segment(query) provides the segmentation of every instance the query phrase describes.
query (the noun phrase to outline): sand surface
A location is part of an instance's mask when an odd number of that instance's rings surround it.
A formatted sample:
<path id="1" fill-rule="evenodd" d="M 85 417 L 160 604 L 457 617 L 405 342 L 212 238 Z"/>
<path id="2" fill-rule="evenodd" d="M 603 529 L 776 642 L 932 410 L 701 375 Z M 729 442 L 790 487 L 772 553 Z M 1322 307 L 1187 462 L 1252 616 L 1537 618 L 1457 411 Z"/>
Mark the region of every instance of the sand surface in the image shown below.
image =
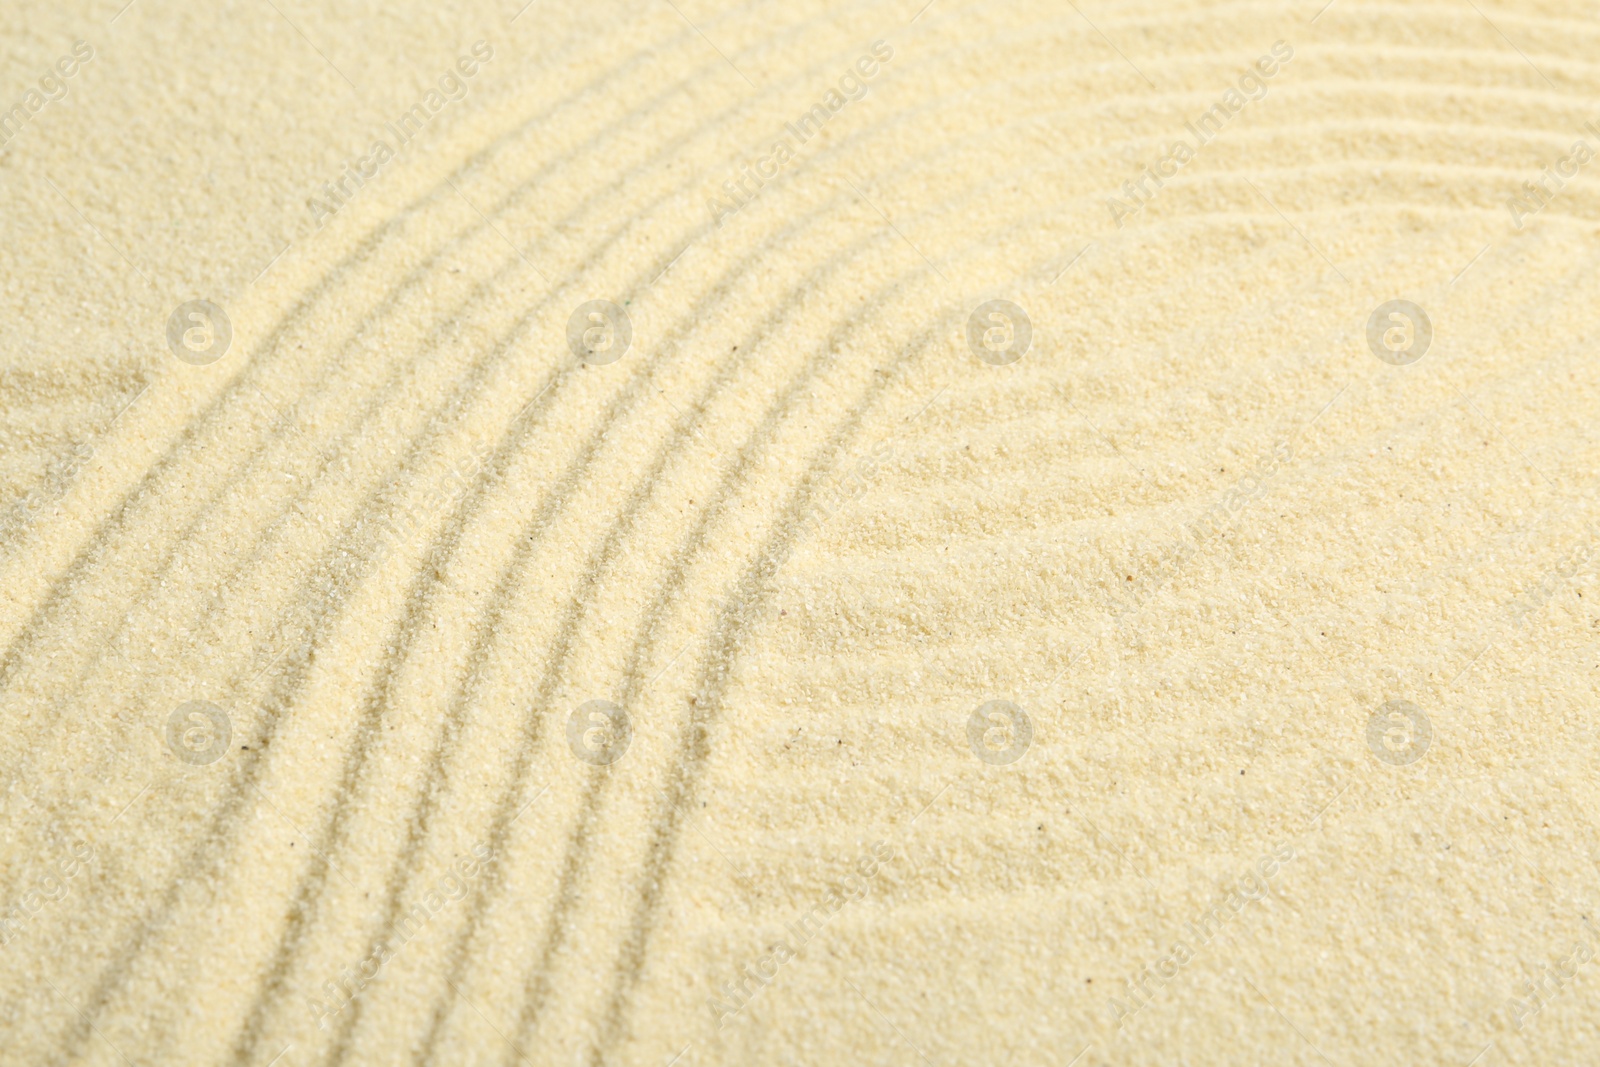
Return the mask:
<path id="1" fill-rule="evenodd" d="M 1593 715 L 1599 671 L 1600 24 L 1594 4 L 1538 0 L 1393 3 L 986 0 L 849 2 L 269 0 L 0 3 L 0 418 L 0 1065 L 377 1065 L 1576 1064 L 1600 1060 L 1600 843 Z"/>

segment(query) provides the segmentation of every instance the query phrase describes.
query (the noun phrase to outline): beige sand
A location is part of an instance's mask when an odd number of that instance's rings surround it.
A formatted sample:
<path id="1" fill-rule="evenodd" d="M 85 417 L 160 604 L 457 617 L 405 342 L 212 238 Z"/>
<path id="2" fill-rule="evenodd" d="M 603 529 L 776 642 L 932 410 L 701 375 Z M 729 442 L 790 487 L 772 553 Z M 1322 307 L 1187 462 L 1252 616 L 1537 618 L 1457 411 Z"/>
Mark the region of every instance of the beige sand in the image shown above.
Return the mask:
<path id="1" fill-rule="evenodd" d="M 0 11 L 0 133 L 0 385 L 0 1064 L 197 1064 L 1556 1064 L 1600 1059 L 1593 707 L 1600 663 L 1600 503 L 1594 494 L 1600 89 L 1593 5 L 1571 2 L 928 3 L 355 3 L 9 2 Z"/>

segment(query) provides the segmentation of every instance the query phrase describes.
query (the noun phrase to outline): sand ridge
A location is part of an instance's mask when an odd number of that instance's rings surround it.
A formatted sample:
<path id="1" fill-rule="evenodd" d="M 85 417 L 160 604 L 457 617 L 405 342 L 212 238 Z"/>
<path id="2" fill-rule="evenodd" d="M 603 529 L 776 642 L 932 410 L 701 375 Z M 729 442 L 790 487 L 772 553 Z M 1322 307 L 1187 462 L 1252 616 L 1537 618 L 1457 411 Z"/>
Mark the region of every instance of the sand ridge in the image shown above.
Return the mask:
<path id="1" fill-rule="evenodd" d="M 1597 120 L 1591 12 L 1563 3 L 660 3 L 176 7 L 124 1 L 7 9 L 3 101 L 64 86 L 0 144 L 6 320 L 0 355 L 0 1063 L 1392 1063 L 1580 1062 L 1595 1049 L 1592 722 L 1596 680 L 1595 197 L 1575 144 Z"/>

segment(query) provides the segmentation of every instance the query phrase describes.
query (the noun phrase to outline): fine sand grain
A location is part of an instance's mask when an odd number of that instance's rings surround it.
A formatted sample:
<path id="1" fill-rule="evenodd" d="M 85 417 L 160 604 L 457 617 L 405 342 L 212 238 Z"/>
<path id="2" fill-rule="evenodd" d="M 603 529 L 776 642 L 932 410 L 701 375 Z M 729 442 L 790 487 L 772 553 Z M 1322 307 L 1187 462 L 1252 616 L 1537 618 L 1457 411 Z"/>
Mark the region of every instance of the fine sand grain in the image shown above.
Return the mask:
<path id="1" fill-rule="evenodd" d="M 550 0 L 312 4 L 301 0 L 0 1 L 0 924 L 0 1065 L 422 1065 L 1536 1065 L 1600 1061 L 1600 846 L 1593 715 L 1600 678 L 1600 222 L 1600 22 L 1577 0 L 1199 2 Z"/>

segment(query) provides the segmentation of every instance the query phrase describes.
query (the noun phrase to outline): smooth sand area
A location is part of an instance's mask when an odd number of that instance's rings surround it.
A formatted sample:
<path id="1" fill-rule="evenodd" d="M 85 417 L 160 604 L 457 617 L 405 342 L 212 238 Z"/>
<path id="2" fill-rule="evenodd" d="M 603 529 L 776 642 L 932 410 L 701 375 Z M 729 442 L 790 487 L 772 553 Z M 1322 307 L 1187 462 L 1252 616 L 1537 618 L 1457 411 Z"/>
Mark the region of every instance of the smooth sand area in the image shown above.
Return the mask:
<path id="1" fill-rule="evenodd" d="M 1594 719 L 1600 668 L 1600 184 L 1600 28 L 1593 3 L 1108 0 L 360 1 L 6 0 L 0 8 L 0 474 L 0 1065 L 1139 1065 L 1570 1065 L 1600 1060 L 1600 848 Z"/>

